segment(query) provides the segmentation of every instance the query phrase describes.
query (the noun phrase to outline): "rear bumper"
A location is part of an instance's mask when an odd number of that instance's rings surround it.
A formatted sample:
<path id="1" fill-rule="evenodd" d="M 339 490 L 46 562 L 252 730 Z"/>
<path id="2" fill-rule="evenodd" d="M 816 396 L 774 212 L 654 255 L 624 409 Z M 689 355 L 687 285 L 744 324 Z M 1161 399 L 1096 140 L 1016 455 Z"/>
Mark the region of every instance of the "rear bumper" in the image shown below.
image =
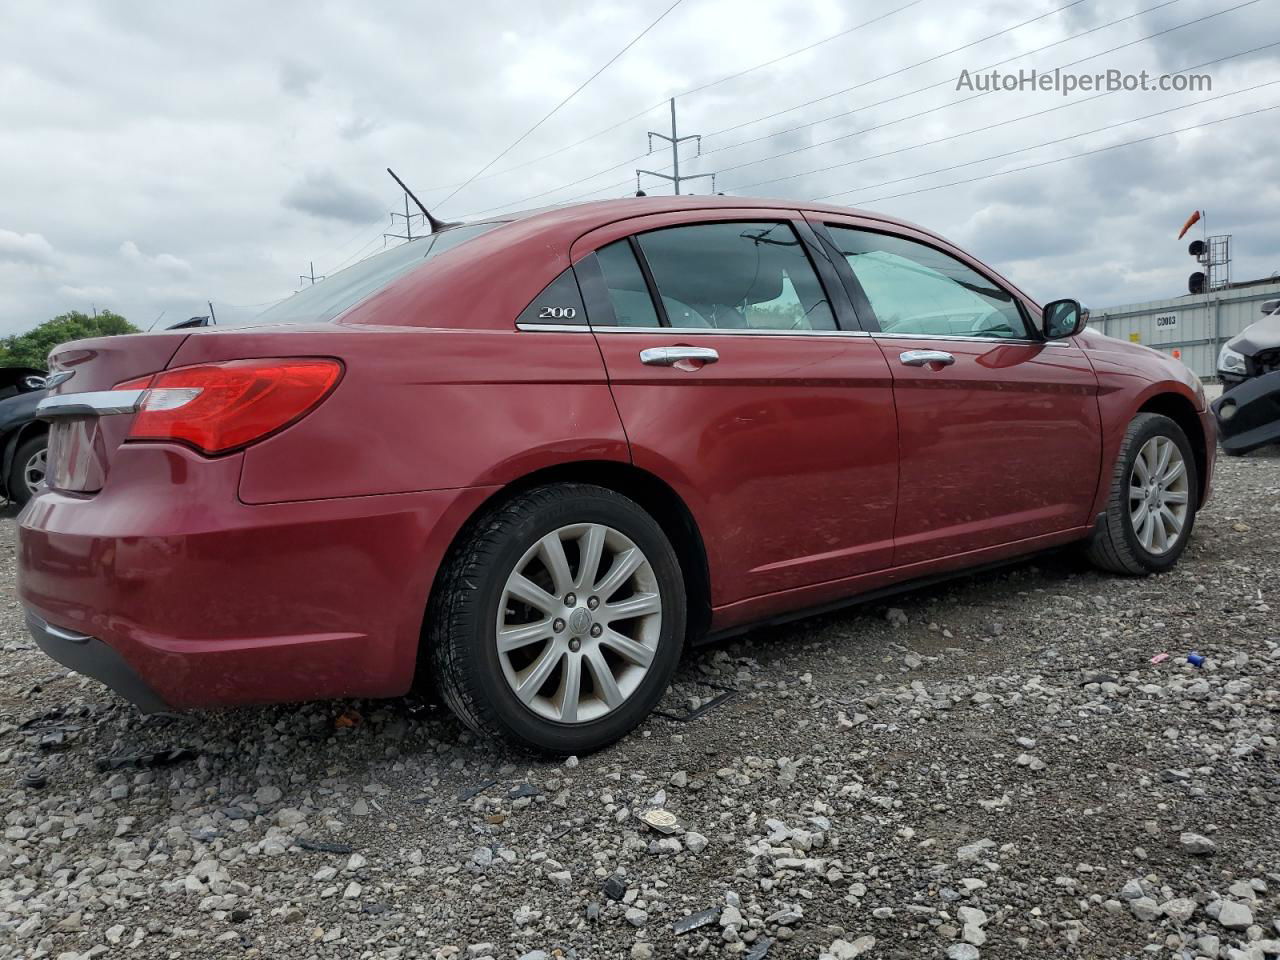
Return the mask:
<path id="1" fill-rule="evenodd" d="M 438 566 L 458 528 L 490 491 L 480 488 L 246 506 L 237 497 L 240 456 L 208 460 L 184 448 L 156 444 L 118 451 L 109 484 L 92 499 L 49 490 L 33 499 L 19 517 L 19 594 L 40 647 L 61 663 L 104 682 L 146 709 L 174 709 L 356 696 L 396 696 L 412 683 L 426 602 Z"/>
<path id="2" fill-rule="evenodd" d="M 26 618 L 28 630 L 41 650 L 53 659 L 79 673 L 100 681 L 125 699 L 135 704 L 145 713 L 161 711 L 168 706 L 160 697 L 115 650 L 97 638 L 53 626 L 28 611 Z"/>
<path id="3" fill-rule="evenodd" d="M 1271 443 L 1280 443 L 1280 371 L 1247 380 L 1227 391 L 1212 404 L 1221 443 L 1224 449 L 1233 454 L 1242 454 Z"/>

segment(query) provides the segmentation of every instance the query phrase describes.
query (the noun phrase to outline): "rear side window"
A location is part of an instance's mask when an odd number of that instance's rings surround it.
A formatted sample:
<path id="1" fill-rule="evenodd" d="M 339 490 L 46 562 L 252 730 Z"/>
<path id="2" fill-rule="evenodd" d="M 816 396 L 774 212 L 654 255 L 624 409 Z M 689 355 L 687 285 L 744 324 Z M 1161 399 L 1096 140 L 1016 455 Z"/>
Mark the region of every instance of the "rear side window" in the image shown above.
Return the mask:
<path id="1" fill-rule="evenodd" d="M 628 240 L 623 239 L 600 249 L 596 254 L 596 260 L 604 278 L 616 325 L 635 327 L 656 327 L 661 325 L 642 271 Z"/>
<path id="2" fill-rule="evenodd" d="M 1028 331 L 1014 297 L 957 259 L 931 247 L 901 237 L 833 226 L 828 229 L 865 293 L 882 331 L 890 333 L 953 337 L 960 336 L 1007 338 L 1028 338 Z"/>
<path id="3" fill-rule="evenodd" d="M 821 284 L 796 233 L 789 224 L 781 222 L 725 222 L 672 227 L 641 234 L 637 239 L 665 308 L 671 327 L 722 329 L 803 331 L 837 329 L 834 316 Z"/>
<path id="4" fill-rule="evenodd" d="M 516 321 L 521 324 L 571 324 L 586 325 L 587 319 L 579 287 L 572 268 L 568 268 L 560 274 L 526 307 Z"/>

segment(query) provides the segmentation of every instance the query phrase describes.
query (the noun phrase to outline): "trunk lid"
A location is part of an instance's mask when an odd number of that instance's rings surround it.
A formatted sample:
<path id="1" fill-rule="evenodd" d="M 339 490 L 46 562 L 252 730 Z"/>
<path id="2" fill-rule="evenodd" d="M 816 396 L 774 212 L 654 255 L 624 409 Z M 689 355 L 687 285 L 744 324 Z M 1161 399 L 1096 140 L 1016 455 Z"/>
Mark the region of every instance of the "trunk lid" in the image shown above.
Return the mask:
<path id="1" fill-rule="evenodd" d="M 185 339 L 191 335 L 189 331 L 162 331 L 154 333 L 124 335 L 75 341 L 55 348 L 50 354 L 49 367 L 51 377 L 70 373 L 49 392 L 54 396 L 110 390 L 120 383 L 142 377 L 165 369 Z M 82 494 L 97 493 L 104 484 L 114 455 L 127 434 L 132 415 L 107 416 L 86 415 L 56 419 L 50 423 L 48 459 L 46 481 L 52 489 Z"/>

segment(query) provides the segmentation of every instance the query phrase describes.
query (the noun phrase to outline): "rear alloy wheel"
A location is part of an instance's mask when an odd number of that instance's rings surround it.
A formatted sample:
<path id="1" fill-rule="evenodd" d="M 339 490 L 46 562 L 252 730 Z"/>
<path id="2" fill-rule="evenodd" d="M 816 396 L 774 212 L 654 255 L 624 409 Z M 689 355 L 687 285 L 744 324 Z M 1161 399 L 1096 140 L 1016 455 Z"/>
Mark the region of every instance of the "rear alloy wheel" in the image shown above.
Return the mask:
<path id="1" fill-rule="evenodd" d="M 436 680 L 446 702 L 472 728 L 528 747 L 556 753 L 586 752 L 608 744 L 638 725 L 662 696 L 678 661 L 686 623 L 683 582 L 675 555 L 660 527 L 634 501 L 601 487 L 564 483 L 528 491 L 477 523 L 470 539 L 452 558 L 437 587 L 429 614 L 428 637 Z"/>
<path id="2" fill-rule="evenodd" d="M 1126 432 L 1112 477 L 1112 489 L 1105 514 L 1089 544 L 1090 559 L 1102 568 L 1120 573 L 1141 574 L 1163 571 L 1175 563 L 1185 547 L 1195 521 L 1198 481 L 1194 457 L 1187 437 L 1175 421 L 1160 415 L 1147 413 L 1136 416 Z"/>
<path id="3" fill-rule="evenodd" d="M 10 500 L 21 506 L 26 504 L 38 491 L 44 481 L 47 467 L 47 435 L 42 434 L 25 440 L 15 451 L 8 479 L 8 488 Z"/>

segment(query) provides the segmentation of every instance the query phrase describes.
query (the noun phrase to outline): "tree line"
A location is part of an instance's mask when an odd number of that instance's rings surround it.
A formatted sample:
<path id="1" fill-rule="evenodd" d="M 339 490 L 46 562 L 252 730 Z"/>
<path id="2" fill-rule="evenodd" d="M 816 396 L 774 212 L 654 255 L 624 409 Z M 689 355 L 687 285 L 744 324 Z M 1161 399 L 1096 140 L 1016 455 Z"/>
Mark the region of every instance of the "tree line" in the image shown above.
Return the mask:
<path id="1" fill-rule="evenodd" d="M 0 338 L 0 367 L 28 367 L 45 369 L 50 351 L 59 344 L 74 340 L 140 332 L 137 328 L 124 317 L 109 310 L 104 310 L 94 315 L 73 311 L 59 315 L 24 333 Z"/>

